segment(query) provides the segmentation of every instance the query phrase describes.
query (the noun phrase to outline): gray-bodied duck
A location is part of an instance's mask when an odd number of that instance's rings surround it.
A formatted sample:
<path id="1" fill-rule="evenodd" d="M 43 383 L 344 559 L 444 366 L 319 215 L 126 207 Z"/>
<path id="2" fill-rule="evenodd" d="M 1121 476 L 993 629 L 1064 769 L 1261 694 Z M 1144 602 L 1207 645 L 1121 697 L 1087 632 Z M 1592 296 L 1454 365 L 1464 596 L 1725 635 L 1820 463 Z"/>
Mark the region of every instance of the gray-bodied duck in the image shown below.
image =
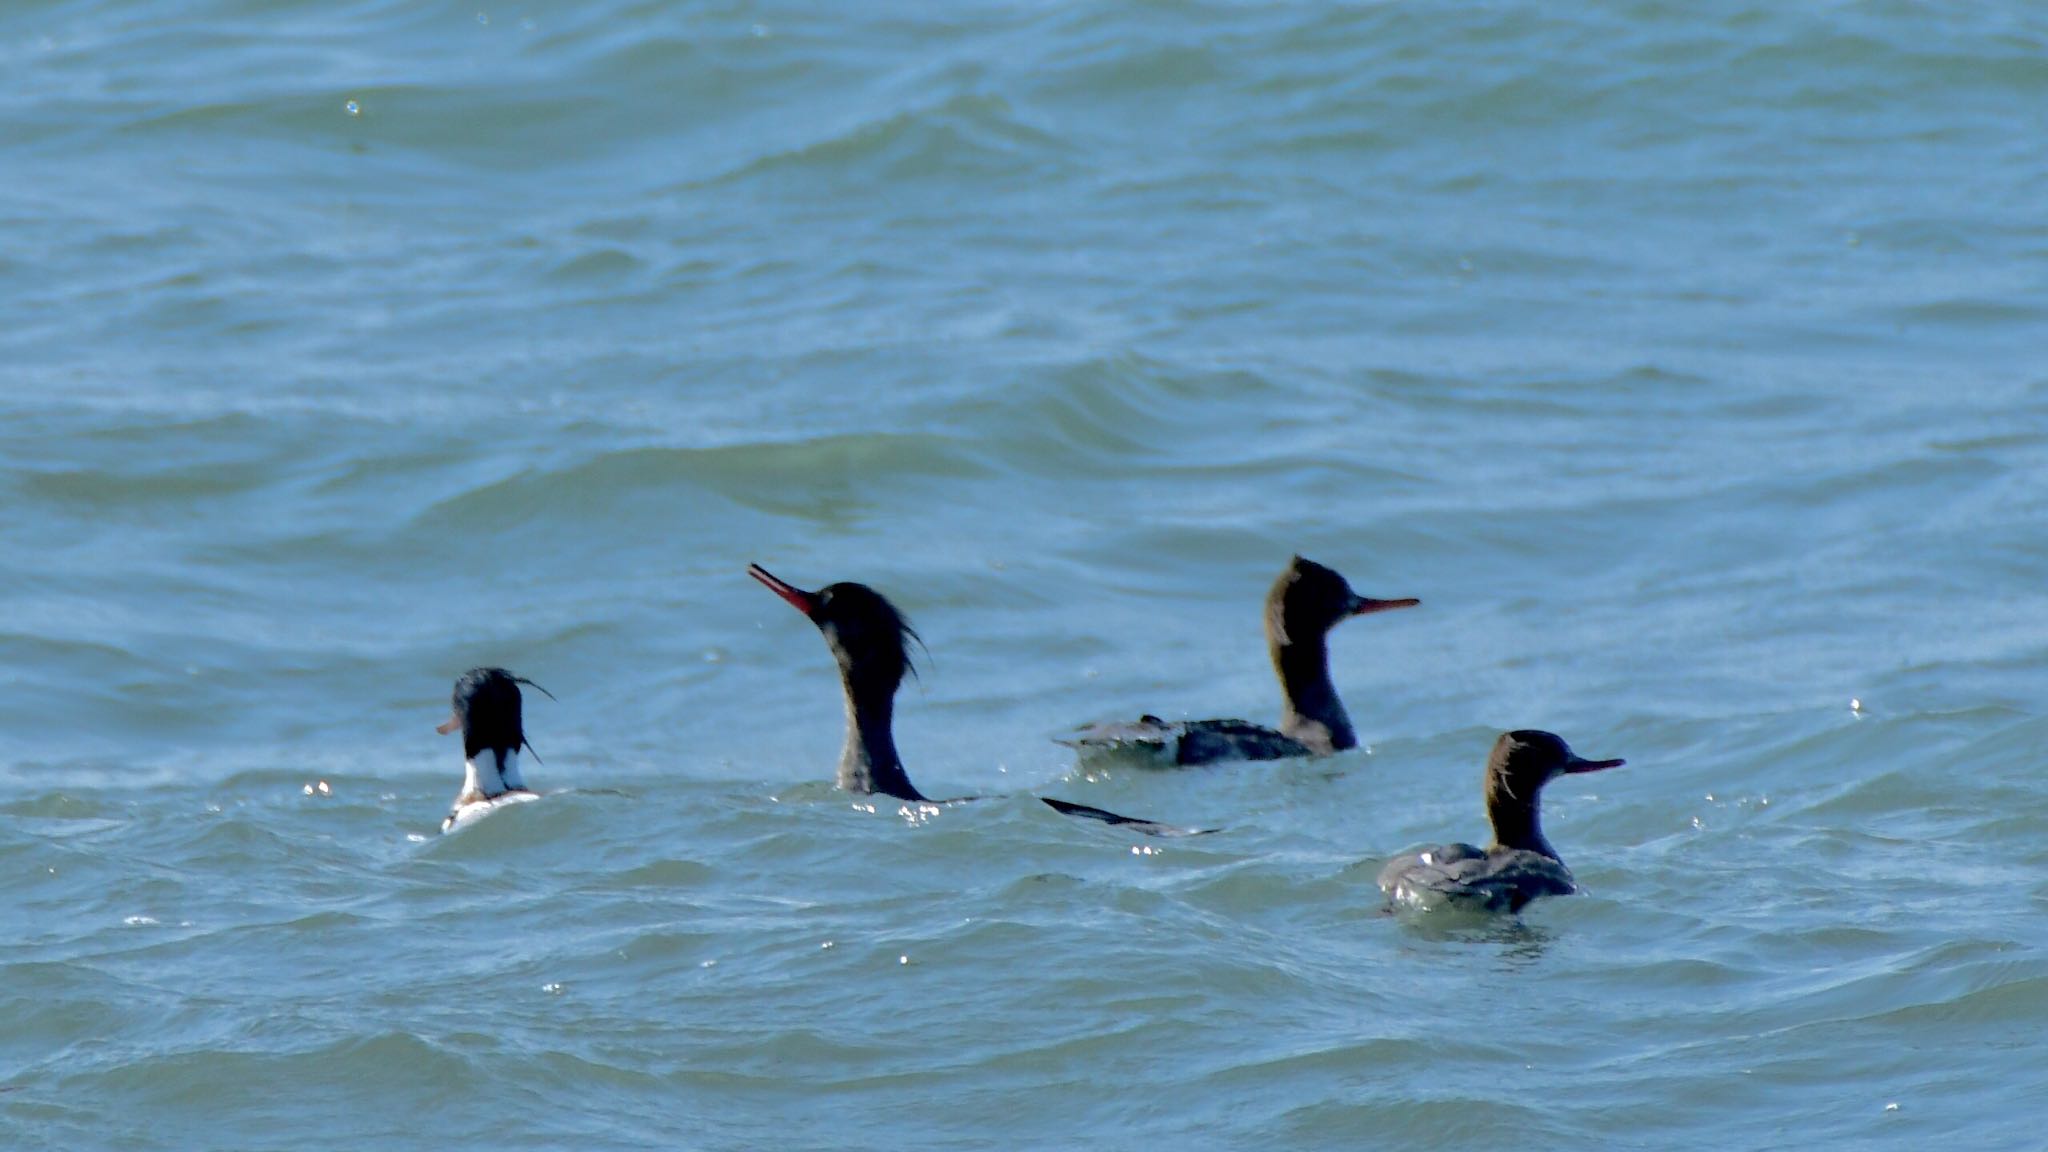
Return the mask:
<path id="1" fill-rule="evenodd" d="M 1623 759 L 1593 760 L 1579 756 L 1557 735 L 1537 729 L 1503 732 L 1492 749 L 1485 774 L 1484 792 L 1494 840 L 1485 850 L 1466 843 L 1430 845 L 1393 858 L 1382 868 L 1377 882 L 1391 903 L 1424 909 L 1452 903 L 1514 913 L 1538 896 L 1571 894 L 1577 890 L 1571 873 L 1543 834 L 1540 819 L 1540 790 L 1561 775 L 1589 773 L 1624 766 Z"/>
<path id="2" fill-rule="evenodd" d="M 1327 755 L 1356 747 L 1359 740 L 1328 672 L 1328 634 L 1339 622 L 1358 616 L 1418 605 L 1417 598 L 1377 599 L 1358 595 L 1338 571 L 1296 555 L 1276 580 L 1266 598 L 1264 629 L 1272 662 L 1285 703 L 1277 730 L 1239 719 L 1168 721 L 1149 714 L 1133 723 L 1092 724 L 1059 741 L 1087 753 L 1123 748 L 1147 749 L 1178 766 Z"/>

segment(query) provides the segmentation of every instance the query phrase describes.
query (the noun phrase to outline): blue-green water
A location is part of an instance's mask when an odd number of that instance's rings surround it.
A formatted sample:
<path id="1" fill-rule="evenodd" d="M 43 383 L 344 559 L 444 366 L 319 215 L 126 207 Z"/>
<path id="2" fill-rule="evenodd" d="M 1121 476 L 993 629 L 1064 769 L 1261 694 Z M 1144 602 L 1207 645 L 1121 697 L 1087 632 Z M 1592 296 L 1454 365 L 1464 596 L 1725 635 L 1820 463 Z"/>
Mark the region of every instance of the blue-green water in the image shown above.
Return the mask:
<path id="1" fill-rule="evenodd" d="M 0 1144 L 10 1148 L 1353 1148 L 2039 1148 L 2048 1007 L 2048 538 L 2048 12 L 2034 5 L 1008 3 L 895 5 L 24 0 L 0 15 Z M 1186 774 L 1081 771 L 1048 737 L 1089 719 L 1276 713 L 1258 598 L 1296 550 L 1422 608 L 1345 625 L 1335 668 L 1369 752 Z M 1485 836 L 1477 773 L 1494 730 L 1544 726 L 1628 769 L 1553 787 L 1548 827 L 1588 892 L 1495 924 L 1381 916 L 1377 863 L 1414 842 Z M 905 760 L 927 792 L 995 797 L 919 819 L 832 792 L 840 704 L 815 630 L 742 574 L 751 560 L 801 584 L 864 579 L 913 614 L 933 657 L 898 709 Z M 532 675 L 561 699 L 529 701 L 535 786 L 567 791 L 437 839 L 461 756 L 434 732 L 455 674 L 484 661 Z M 1053 816 L 1040 793 L 1226 831 L 1159 842 Z"/>

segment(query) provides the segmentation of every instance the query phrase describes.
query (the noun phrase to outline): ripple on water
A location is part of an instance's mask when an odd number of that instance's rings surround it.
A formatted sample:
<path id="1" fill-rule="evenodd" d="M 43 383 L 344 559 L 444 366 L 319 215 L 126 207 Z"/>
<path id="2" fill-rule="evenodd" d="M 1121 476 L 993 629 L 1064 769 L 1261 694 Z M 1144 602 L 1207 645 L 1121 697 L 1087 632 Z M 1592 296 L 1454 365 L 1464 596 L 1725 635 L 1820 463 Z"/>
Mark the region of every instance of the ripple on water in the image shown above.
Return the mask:
<path id="1" fill-rule="evenodd" d="M 442 500 L 415 520 L 415 531 L 438 534 L 453 526 L 472 533 L 498 532 L 543 520 L 560 520 L 584 516 L 595 506 L 604 509 L 616 524 L 621 518 L 655 520 L 671 516 L 676 501 L 711 495 L 740 508 L 831 523 L 857 519 L 888 502 L 891 487 L 918 486 L 935 479 L 975 477 L 982 472 L 975 460 L 943 437 L 862 435 L 787 442 L 767 442 L 699 449 L 651 448 L 609 451 L 555 470 L 530 472 L 477 487 Z M 698 503 L 700 513 L 714 511 Z"/>

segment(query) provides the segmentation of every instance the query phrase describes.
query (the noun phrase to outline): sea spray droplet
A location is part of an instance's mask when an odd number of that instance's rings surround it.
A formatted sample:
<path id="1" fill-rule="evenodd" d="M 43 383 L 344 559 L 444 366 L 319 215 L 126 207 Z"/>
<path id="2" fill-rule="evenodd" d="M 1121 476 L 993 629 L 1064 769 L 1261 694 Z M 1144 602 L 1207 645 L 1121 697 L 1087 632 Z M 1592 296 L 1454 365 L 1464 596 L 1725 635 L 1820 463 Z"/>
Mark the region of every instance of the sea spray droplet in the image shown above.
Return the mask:
<path id="1" fill-rule="evenodd" d="M 352 117 L 359 117 L 361 114 L 361 108 L 357 101 L 353 100 L 348 100 L 344 105 L 346 113 Z"/>

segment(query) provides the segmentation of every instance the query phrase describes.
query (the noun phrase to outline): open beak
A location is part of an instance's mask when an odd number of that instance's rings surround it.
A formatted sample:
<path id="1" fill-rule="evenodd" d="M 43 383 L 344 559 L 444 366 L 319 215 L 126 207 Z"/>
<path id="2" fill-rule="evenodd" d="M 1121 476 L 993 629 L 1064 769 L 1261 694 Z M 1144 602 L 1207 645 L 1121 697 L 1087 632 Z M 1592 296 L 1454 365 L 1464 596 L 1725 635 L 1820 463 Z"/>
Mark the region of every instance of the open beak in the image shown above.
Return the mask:
<path id="1" fill-rule="evenodd" d="M 1565 764 L 1563 771 L 1568 774 L 1589 773 L 1619 767 L 1626 763 L 1624 759 L 1592 760 L 1574 755 Z"/>
<path id="2" fill-rule="evenodd" d="M 1416 606 L 1420 604 L 1419 599 L 1413 598 L 1391 599 L 1377 599 L 1360 596 L 1354 596 L 1349 615 L 1358 616 L 1389 610 Z"/>
<path id="3" fill-rule="evenodd" d="M 438 726 L 435 731 L 439 734 L 446 735 L 458 731 L 461 727 L 461 720 L 459 716 L 451 713 L 449 719 Z"/>
<path id="4" fill-rule="evenodd" d="M 749 575 L 763 584 L 808 617 L 817 606 L 817 595 L 795 587 L 779 579 L 757 564 L 750 564 L 747 570 Z"/>

